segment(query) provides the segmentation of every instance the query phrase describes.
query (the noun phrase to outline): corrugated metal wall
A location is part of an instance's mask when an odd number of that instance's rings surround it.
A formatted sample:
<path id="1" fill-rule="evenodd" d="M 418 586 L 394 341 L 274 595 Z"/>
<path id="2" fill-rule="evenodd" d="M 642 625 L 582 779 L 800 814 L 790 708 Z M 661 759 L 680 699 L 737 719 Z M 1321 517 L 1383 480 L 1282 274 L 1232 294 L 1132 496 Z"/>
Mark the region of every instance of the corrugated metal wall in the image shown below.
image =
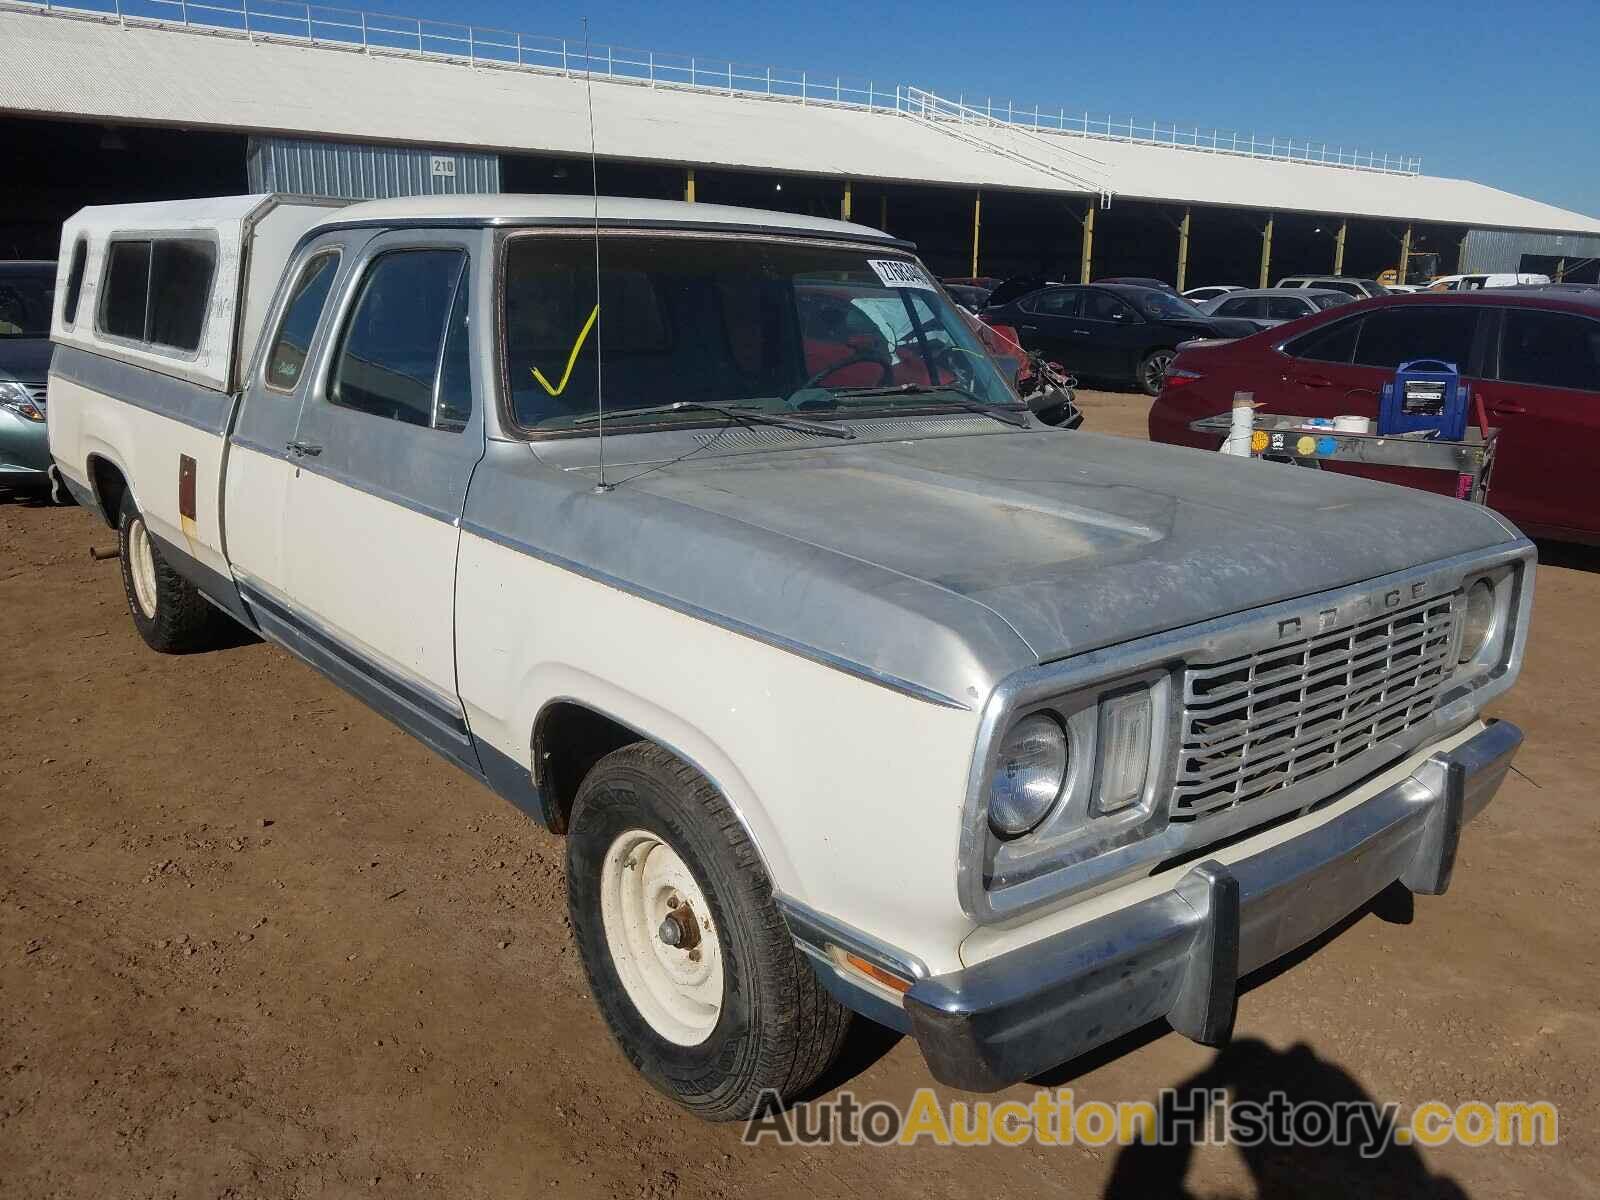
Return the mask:
<path id="1" fill-rule="evenodd" d="M 248 183 L 252 192 L 279 192 L 350 199 L 375 199 L 404 196 L 469 193 L 497 193 L 501 190 L 499 157 L 495 154 L 416 147 L 368 145 L 276 137 L 250 137 L 247 158 Z"/>
<path id="2" fill-rule="evenodd" d="M 1600 236 L 1492 230 L 1469 230 L 1460 272 L 1519 272 L 1523 255 L 1535 255 L 1553 258 L 1567 258 L 1571 267 L 1584 260 L 1600 257 Z"/>

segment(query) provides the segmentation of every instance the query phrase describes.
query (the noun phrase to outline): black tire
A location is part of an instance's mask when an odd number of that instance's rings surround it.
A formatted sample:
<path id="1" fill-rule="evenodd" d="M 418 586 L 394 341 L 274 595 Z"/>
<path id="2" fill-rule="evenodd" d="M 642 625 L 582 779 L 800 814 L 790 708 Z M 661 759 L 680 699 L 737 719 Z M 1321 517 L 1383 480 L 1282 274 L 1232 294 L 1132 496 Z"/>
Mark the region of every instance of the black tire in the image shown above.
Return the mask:
<path id="1" fill-rule="evenodd" d="M 118 522 L 119 561 L 129 610 L 137 631 L 151 648 L 162 653 L 187 653 L 207 648 L 215 642 L 217 632 L 216 611 L 191 583 L 176 572 L 162 556 L 159 545 L 145 529 L 143 517 L 129 492 L 124 492 Z M 135 584 L 132 548 L 141 537 L 147 540 L 153 568 L 154 613 L 146 613 Z"/>
<path id="2" fill-rule="evenodd" d="M 1176 350 L 1169 348 L 1159 348 L 1149 352 L 1141 361 L 1138 368 L 1136 382 L 1142 391 L 1149 396 L 1155 397 L 1160 395 L 1167 370 L 1176 356 Z"/>
<path id="3" fill-rule="evenodd" d="M 708 1121 L 743 1119 L 758 1108 L 764 1092 L 774 1092 L 787 1102 L 816 1080 L 836 1058 L 849 1026 L 850 1013 L 832 998 L 795 944 L 772 898 L 772 886 L 756 851 L 729 805 L 704 777 L 661 747 L 640 741 L 614 751 L 598 762 L 581 784 L 573 807 L 567 849 L 567 882 L 571 922 L 596 1003 L 622 1052 L 654 1087 Z M 682 1046 L 660 1035 L 629 997 L 607 940 L 601 907 L 604 858 L 622 834 L 634 829 L 654 834 L 680 857 L 705 897 L 720 945 L 724 978 L 721 1010 L 709 1035 L 699 1045 Z"/>

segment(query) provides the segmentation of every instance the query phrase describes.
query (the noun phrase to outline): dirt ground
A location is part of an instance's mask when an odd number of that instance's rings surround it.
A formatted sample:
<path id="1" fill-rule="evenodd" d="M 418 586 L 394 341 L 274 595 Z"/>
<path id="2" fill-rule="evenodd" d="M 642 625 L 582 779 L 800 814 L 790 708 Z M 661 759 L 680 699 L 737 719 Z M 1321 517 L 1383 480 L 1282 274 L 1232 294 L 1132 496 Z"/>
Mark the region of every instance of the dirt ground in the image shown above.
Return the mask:
<path id="1" fill-rule="evenodd" d="M 7 1197 L 573 1196 L 622 1198 L 1084 1196 L 1563 1196 L 1600 1194 L 1596 1049 L 1600 1042 L 1600 826 L 1592 783 L 1599 774 L 1600 554 L 1545 546 L 1527 667 L 1517 688 L 1494 708 L 1528 734 L 1517 772 L 1465 837 L 1449 895 L 1415 900 L 1388 893 L 1281 970 L 1264 972 L 1241 1002 L 1235 1044 L 1217 1053 L 1156 1026 L 1008 1096 L 1030 1102 L 1042 1087 L 1071 1087 L 1080 1099 L 1146 1099 L 1185 1083 L 1328 1100 L 1368 1096 L 1383 1101 L 1546 1099 L 1560 1106 L 1559 1147 L 1394 1149 L 1373 1163 L 1331 1149 L 1249 1155 L 1234 1149 L 743 1147 L 736 1127 L 708 1127 L 682 1114 L 634 1077 L 592 1010 L 564 916 L 561 843 L 278 649 L 255 641 L 191 658 L 158 657 L 140 643 L 125 610 L 116 562 L 91 562 L 87 548 L 115 543 L 86 511 L 0 501 L 0 1102 L 0 1195 Z M 858 1023 L 846 1060 L 819 1091 L 906 1103 L 930 1079 L 914 1044 Z M 1143 399 L 1087 392 L 1088 428 L 1143 436 Z"/>

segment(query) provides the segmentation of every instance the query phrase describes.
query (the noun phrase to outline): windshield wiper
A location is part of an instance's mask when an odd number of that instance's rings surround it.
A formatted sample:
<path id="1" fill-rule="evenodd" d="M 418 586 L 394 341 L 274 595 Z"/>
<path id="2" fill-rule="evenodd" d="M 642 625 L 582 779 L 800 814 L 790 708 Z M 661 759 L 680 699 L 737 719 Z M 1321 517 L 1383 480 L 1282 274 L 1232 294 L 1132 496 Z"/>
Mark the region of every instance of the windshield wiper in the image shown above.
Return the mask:
<path id="1" fill-rule="evenodd" d="M 827 437 L 851 439 L 856 435 L 848 427 L 827 424 L 772 413 L 758 407 L 732 403 L 680 401 L 664 405 L 619 410 L 607 415 L 611 420 L 692 410 L 719 413 L 733 420 L 776 426 Z M 574 420 L 573 425 L 593 424 L 601 419 L 600 414 L 585 414 Z"/>
<path id="2" fill-rule="evenodd" d="M 1019 409 L 983 400 L 968 389 L 955 385 L 930 386 L 921 384 L 909 383 L 900 385 L 875 387 L 828 388 L 833 395 L 847 395 L 855 397 L 949 394 L 953 403 L 967 410 L 990 416 L 1004 423 L 1021 428 L 1029 427 L 1027 409 Z"/>

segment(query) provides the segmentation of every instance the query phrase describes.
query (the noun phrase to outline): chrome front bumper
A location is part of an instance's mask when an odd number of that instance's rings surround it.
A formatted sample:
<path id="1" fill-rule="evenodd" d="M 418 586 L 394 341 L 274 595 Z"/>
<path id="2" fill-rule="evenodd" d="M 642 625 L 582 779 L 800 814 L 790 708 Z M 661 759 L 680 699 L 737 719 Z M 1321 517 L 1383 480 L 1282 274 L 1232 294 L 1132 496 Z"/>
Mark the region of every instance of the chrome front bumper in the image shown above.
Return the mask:
<path id="1" fill-rule="evenodd" d="M 1414 892 L 1440 895 L 1449 884 L 1461 827 L 1492 799 L 1524 738 L 1517 726 L 1498 721 L 1454 748 L 1432 756 L 1410 775 L 1321 826 L 1228 865 L 1210 859 L 1191 868 L 1174 887 L 1102 917 L 965 969 L 916 981 L 905 998 L 904 1010 L 934 1076 L 945 1084 L 975 1091 L 992 1091 L 1058 1065 L 1160 1017 L 1199 1043 L 1220 1044 L 1231 1033 L 1239 978 L 1315 938 L 1397 879 Z"/>

